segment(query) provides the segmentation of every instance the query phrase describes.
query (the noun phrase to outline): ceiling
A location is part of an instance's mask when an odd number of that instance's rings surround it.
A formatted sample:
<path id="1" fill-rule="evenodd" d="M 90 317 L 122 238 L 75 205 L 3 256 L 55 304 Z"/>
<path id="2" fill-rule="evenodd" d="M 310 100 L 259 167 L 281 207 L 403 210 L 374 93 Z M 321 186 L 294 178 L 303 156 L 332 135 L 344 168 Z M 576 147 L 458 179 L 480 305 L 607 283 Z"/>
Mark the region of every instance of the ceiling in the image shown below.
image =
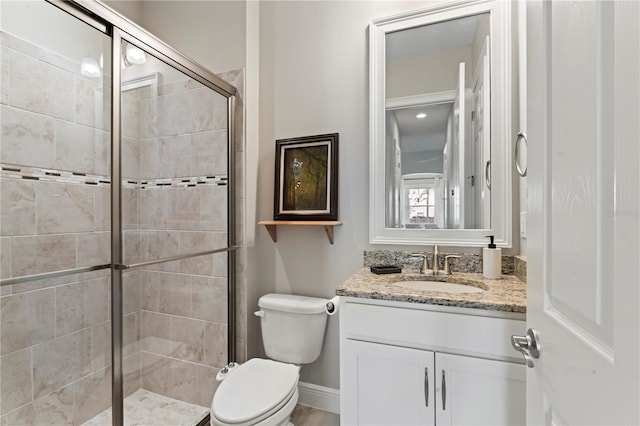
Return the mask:
<path id="1" fill-rule="evenodd" d="M 447 121 L 452 108 L 452 102 L 432 105 L 407 108 L 390 111 L 387 113 L 395 114 L 400 133 L 401 149 L 404 152 L 413 152 L 439 150 L 443 148 L 444 139 L 437 136 L 446 134 Z M 421 112 L 427 113 L 427 117 L 422 119 L 416 118 L 416 115 Z M 441 140 L 437 145 L 432 146 L 425 141 L 432 141 L 435 139 Z"/>

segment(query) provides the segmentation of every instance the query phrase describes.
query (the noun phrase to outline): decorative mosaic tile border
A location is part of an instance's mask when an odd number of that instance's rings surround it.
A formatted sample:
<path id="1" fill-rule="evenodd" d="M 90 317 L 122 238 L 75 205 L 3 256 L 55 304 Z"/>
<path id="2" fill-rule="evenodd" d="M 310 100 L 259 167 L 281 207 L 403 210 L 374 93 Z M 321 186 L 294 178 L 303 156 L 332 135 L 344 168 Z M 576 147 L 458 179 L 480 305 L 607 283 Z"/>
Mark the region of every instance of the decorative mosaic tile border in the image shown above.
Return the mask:
<path id="1" fill-rule="evenodd" d="M 364 250 L 364 266 L 368 267 L 376 265 L 396 265 L 402 267 L 400 268 L 419 270 L 422 260 L 419 258 L 410 256 L 416 251 L 369 250 Z M 482 273 L 482 254 L 455 253 L 439 253 L 439 264 L 443 269 L 444 259 L 447 254 L 455 254 L 462 257 L 455 259 L 450 259 L 451 270 L 454 272 L 473 273 Z M 502 257 L 502 273 L 505 275 L 514 275 L 516 271 L 514 256 L 510 255 L 506 255 Z"/>
<path id="2" fill-rule="evenodd" d="M 8 164 L 0 164 L 0 176 L 3 178 L 32 180 L 76 184 L 82 184 L 98 186 L 111 186 L 111 178 L 108 176 L 103 176 L 83 173 Z M 179 178 L 146 179 L 140 180 L 126 178 L 122 180 L 123 187 L 143 189 L 148 189 L 164 187 L 185 187 L 208 186 L 226 186 L 228 178 L 226 175 L 217 176 L 213 175 L 211 176 L 185 177 Z"/>

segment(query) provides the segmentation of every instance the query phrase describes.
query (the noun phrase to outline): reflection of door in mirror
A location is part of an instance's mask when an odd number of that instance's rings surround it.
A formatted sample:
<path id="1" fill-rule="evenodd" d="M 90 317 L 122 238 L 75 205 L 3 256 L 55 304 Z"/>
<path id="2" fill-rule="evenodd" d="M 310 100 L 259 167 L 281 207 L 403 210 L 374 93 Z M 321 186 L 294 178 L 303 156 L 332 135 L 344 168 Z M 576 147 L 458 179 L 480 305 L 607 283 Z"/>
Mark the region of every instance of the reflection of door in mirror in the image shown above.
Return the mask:
<path id="1" fill-rule="evenodd" d="M 490 101 L 488 80 L 490 75 L 489 48 L 489 13 L 471 16 L 390 33 L 385 36 L 385 48 L 386 159 L 386 228 L 490 229 L 490 192 L 484 185 L 484 170 L 478 163 L 490 160 Z M 408 175 L 439 174 L 439 195 L 433 199 L 436 216 L 423 220 L 409 213 L 408 196 L 402 188 Z M 482 123 L 471 122 L 481 116 Z"/>
<path id="2" fill-rule="evenodd" d="M 486 229 L 490 228 L 490 214 L 491 210 L 490 199 L 490 185 L 486 180 L 485 170 L 486 164 L 490 159 L 490 85 L 490 81 L 488 77 L 490 73 L 489 50 L 489 37 L 487 36 L 482 46 L 474 72 L 472 86 L 473 105 L 472 110 L 472 126 L 473 168 L 474 172 L 472 182 L 473 200 L 475 206 L 473 224 L 474 228 Z"/>

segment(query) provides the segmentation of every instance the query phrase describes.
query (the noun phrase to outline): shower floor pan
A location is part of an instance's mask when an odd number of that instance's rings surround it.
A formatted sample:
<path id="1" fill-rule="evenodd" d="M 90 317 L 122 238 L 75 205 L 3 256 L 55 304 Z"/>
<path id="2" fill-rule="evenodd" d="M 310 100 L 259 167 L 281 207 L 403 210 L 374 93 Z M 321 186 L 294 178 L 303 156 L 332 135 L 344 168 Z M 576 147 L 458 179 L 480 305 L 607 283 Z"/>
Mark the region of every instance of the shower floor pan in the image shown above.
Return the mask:
<path id="1" fill-rule="evenodd" d="M 209 413 L 209 409 L 198 405 L 192 404 L 177 400 L 141 389 L 140 389 L 124 399 L 125 412 L 124 417 L 124 422 L 125 426 L 133 426 L 168 425 L 195 426 Z M 83 424 L 83 426 L 112 426 L 111 413 L 111 407 Z"/>

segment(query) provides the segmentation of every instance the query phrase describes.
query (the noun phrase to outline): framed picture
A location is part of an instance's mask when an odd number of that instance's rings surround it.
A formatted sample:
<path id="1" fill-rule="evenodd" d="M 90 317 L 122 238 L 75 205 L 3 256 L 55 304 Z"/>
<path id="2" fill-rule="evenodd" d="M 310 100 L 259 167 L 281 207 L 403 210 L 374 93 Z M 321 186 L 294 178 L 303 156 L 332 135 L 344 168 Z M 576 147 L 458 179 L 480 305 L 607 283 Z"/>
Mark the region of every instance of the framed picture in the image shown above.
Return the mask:
<path id="1" fill-rule="evenodd" d="M 331 221 L 338 220 L 338 133 L 276 140 L 274 200 L 274 220 L 322 220 Z"/>

